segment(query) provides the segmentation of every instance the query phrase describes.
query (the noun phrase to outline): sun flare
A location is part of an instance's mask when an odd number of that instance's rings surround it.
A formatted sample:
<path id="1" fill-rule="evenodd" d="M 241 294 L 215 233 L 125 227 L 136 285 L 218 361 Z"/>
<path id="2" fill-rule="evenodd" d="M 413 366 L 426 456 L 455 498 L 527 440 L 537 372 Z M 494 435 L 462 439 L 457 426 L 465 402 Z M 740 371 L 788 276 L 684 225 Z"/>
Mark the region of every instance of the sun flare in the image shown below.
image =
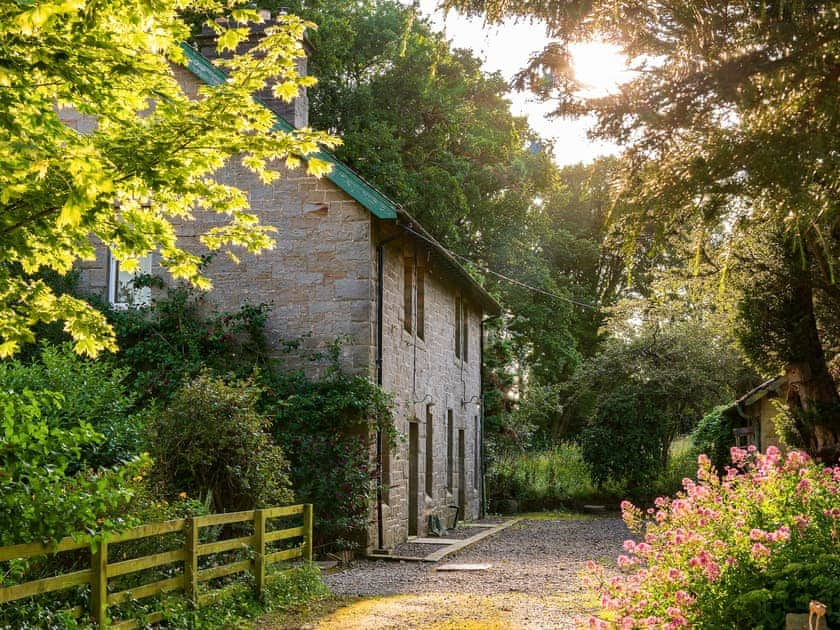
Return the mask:
<path id="1" fill-rule="evenodd" d="M 587 97 L 601 97 L 615 92 L 621 84 L 632 78 L 632 71 L 628 68 L 626 59 L 621 53 L 617 46 L 600 41 L 588 41 L 590 42 L 574 43 L 569 46 L 572 64 L 576 79 L 582 84 L 581 95 Z"/>

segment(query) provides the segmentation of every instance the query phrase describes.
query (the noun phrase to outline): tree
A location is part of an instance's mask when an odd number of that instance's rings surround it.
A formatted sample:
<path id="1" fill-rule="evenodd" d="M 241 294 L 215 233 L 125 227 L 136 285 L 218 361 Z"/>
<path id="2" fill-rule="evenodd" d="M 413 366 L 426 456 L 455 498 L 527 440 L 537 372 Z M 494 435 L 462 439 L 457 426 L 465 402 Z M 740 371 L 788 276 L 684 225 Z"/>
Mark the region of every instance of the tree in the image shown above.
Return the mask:
<path id="1" fill-rule="evenodd" d="M 543 19 L 555 40 L 520 74 L 519 83 L 557 101 L 557 113 L 575 115 L 592 112 L 597 118 L 594 135 L 624 144 L 621 185 L 616 192 L 631 207 L 630 235 L 653 224 L 659 237 L 676 236 L 691 243 L 701 257 L 705 247 L 732 238 L 730 250 L 759 230 L 782 237 L 778 244 L 786 260 L 797 261 L 796 281 L 778 283 L 799 315 L 798 340 L 782 328 L 777 332 L 799 347 L 784 369 L 797 377 L 793 405 L 815 414 L 819 420 L 805 438 L 813 450 L 840 442 L 840 399 L 826 363 L 826 349 L 834 345 L 819 328 L 818 303 L 840 306 L 840 288 L 835 279 L 838 246 L 840 133 L 840 62 L 840 15 L 830 1 L 686 3 L 635 1 L 618 4 L 606 1 L 557 3 L 546 0 L 447 0 L 444 5 L 487 15 L 493 21 L 508 16 Z M 599 37 L 620 45 L 637 69 L 637 75 L 612 96 L 590 99 L 579 96 L 568 54 L 568 42 Z"/>
<path id="2" fill-rule="evenodd" d="M 487 267 L 555 294 L 572 297 L 579 291 L 560 270 L 555 272 L 541 247 L 553 225 L 546 202 L 561 184 L 545 144 L 528 126 L 525 120 L 512 115 L 505 95 L 509 87 L 500 75 L 481 71 L 481 62 L 468 51 L 455 49 L 410 7 L 393 1 L 307 2 L 293 8 L 319 25 L 312 35 L 314 50 L 309 63 L 320 81 L 310 93 L 315 125 L 343 137 L 337 155 L 400 204 L 445 245 L 476 264 L 465 264 L 515 315 L 506 323 L 511 342 L 507 346 L 535 379 L 553 381 L 568 376 L 580 359 L 575 337 L 576 313 L 571 304 L 503 281 L 482 270 Z"/>
<path id="3" fill-rule="evenodd" d="M 190 33 L 178 12 L 198 9 L 213 14 L 230 5 L 229 22 L 216 24 L 220 49 L 233 50 L 246 33 L 245 22 L 259 20 L 256 11 L 210 0 L 41 0 L 34 2 L 16 0 L 0 5 L 0 223 L 0 356 L 8 356 L 32 339 L 35 324 L 62 320 L 78 351 L 94 356 L 100 349 L 114 347 L 113 334 L 102 316 L 82 301 L 67 295 L 58 296 L 36 274 L 48 269 L 65 275 L 77 261 L 94 257 L 94 240 L 102 241 L 128 270 L 141 257 L 156 249 L 170 274 L 206 288 L 209 282 L 200 276 L 200 258 L 177 246 L 173 221 L 189 220 L 195 211 L 218 212 L 226 221 L 201 237 L 208 249 L 233 252 L 237 247 L 256 252 L 271 247 L 270 229 L 258 224 L 242 191 L 215 181 L 212 174 L 235 157 L 266 181 L 274 179 L 281 164 L 293 166 L 320 143 L 332 144 L 330 137 L 308 131 L 289 133 L 273 129 L 274 117 L 249 96 L 271 82 L 277 95 L 290 98 L 313 80 L 297 75 L 295 60 L 302 53 L 301 38 L 308 23 L 286 15 L 253 50 L 223 62 L 229 79 L 217 87 L 202 87 L 198 100 L 189 99 L 176 82 L 172 65 L 186 61 L 180 44 Z M 95 115 L 95 128 L 74 127 L 67 118 Z M 310 158 L 309 172 L 322 173 L 325 164 Z"/>
<path id="4" fill-rule="evenodd" d="M 669 448 L 676 437 L 690 432 L 709 408 L 731 400 L 736 391 L 741 363 L 726 332 L 709 328 L 699 321 L 670 321 L 666 325 L 650 323 L 623 328 L 625 321 L 614 328 L 615 334 L 604 345 L 603 350 L 584 365 L 576 378 L 579 389 L 576 400 L 569 401 L 579 414 L 589 419 L 581 434 L 584 458 L 591 464 L 596 480 L 625 479 L 636 485 L 664 470 L 669 458 Z"/>

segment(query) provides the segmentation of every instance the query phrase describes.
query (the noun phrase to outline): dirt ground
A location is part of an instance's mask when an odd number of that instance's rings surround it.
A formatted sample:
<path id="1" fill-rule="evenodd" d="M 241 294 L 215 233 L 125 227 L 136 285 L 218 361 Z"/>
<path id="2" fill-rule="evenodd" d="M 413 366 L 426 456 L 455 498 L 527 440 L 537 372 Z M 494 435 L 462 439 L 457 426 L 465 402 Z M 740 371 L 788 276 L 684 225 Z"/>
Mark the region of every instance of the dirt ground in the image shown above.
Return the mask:
<path id="1" fill-rule="evenodd" d="M 611 566 L 629 533 L 619 518 L 550 517 L 525 519 L 470 548 L 436 563 L 425 563 L 361 560 L 344 570 L 323 577 L 336 598 L 307 615 L 293 619 L 279 617 L 264 619 L 255 627 L 265 630 L 296 628 L 327 630 L 428 629 L 436 630 L 512 629 L 562 629 L 575 627 L 575 621 L 596 609 L 596 602 L 583 581 L 586 561 L 591 560 Z M 478 572 L 444 572 L 435 570 L 442 565 L 454 563 L 488 563 L 490 567 Z"/>

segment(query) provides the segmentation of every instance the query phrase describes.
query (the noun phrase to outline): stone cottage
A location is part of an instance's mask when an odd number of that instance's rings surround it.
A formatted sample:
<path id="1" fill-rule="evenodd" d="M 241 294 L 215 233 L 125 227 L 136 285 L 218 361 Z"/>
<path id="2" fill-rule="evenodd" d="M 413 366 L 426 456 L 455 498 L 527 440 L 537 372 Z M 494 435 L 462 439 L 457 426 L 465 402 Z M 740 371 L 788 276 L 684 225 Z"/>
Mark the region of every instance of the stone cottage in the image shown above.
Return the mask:
<path id="1" fill-rule="evenodd" d="M 318 155 L 332 164 L 332 173 L 319 180 L 301 170 L 291 171 L 267 186 L 245 169 L 233 163 L 218 174 L 220 179 L 248 192 L 252 210 L 263 224 L 277 227 L 276 248 L 259 256 L 244 255 L 238 265 L 218 256 L 205 271 L 215 286 L 208 298 L 221 309 L 234 309 L 244 304 L 272 303 L 266 330 L 271 344 L 304 337 L 307 349 L 324 348 L 340 337 L 348 337 L 341 358 L 343 368 L 367 375 L 394 396 L 396 429 L 407 438 L 378 453 L 382 489 L 371 512 L 367 549 L 389 549 L 412 536 L 425 534 L 430 516 L 449 517 L 458 505 L 462 516 L 477 517 L 482 507 L 482 436 L 481 382 L 483 318 L 499 314 L 499 305 L 414 219 L 330 154 Z M 96 262 L 83 265 L 81 283 L 116 304 L 147 303 L 152 295 L 131 289 L 131 278 L 103 248 Z M 205 56 L 186 46 L 188 67 L 173 69 L 186 94 L 195 96 L 201 83 L 216 85 L 225 77 Z M 264 100 L 283 129 L 306 126 L 306 97 L 303 93 L 292 105 Z M 179 237 L 187 248 L 202 251 L 197 235 L 207 230 L 218 217 L 205 215 L 179 228 Z M 156 271 L 155 260 L 142 261 L 141 272 Z M 209 55 L 214 47 L 200 48 Z"/>

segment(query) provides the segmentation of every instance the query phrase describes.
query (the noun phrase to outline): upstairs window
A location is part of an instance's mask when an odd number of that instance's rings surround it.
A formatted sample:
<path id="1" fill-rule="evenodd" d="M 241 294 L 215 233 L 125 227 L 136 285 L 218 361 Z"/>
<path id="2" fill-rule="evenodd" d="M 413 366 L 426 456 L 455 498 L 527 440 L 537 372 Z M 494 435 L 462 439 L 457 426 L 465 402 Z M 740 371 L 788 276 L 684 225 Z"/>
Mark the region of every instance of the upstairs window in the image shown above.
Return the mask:
<path id="1" fill-rule="evenodd" d="M 468 304 L 460 295 L 456 295 L 455 300 L 455 319 L 454 323 L 455 349 L 455 354 L 456 358 L 461 359 L 465 362 L 469 360 L 469 345 L 468 338 L 469 334 L 468 317 Z"/>
<path id="2" fill-rule="evenodd" d="M 147 306 L 151 304 L 151 288 L 146 286 L 142 287 L 135 286 L 135 281 L 138 276 L 151 274 L 152 268 L 152 256 L 148 255 L 138 259 L 136 270 L 129 272 L 124 270 L 118 260 L 109 253 L 108 282 L 108 300 L 111 305 L 120 308 Z"/>
<path id="3" fill-rule="evenodd" d="M 415 289 L 416 297 L 416 328 L 417 336 L 421 339 L 425 339 L 425 268 L 422 259 L 417 261 L 416 270 L 416 285 Z"/>
<path id="4" fill-rule="evenodd" d="M 413 254 L 404 256 L 404 329 L 410 333 L 413 331 L 414 302 L 414 291 L 415 271 L 414 258 Z"/>
<path id="5" fill-rule="evenodd" d="M 454 331 L 455 355 L 459 360 L 461 357 L 461 343 L 462 339 L 461 335 L 462 327 L 462 301 L 460 295 L 455 295 L 455 308 Z"/>
<path id="6" fill-rule="evenodd" d="M 462 358 L 465 363 L 469 360 L 469 328 L 468 324 L 469 316 L 469 311 L 467 302 L 462 299 L 461 310 L 461 332 L 462 340 L 461 344 Z"/>
<path id="7" fill-rule="evenodd" d="M 416 252 L 412 251 L 404 255 L 404 283 L 403 287 L 404 291 L 404 329 L 410 333 L 416 332 L 417 337 L 424 340 L 425 334 L 425 266 L 422 259 L 418 259 Z"/>

